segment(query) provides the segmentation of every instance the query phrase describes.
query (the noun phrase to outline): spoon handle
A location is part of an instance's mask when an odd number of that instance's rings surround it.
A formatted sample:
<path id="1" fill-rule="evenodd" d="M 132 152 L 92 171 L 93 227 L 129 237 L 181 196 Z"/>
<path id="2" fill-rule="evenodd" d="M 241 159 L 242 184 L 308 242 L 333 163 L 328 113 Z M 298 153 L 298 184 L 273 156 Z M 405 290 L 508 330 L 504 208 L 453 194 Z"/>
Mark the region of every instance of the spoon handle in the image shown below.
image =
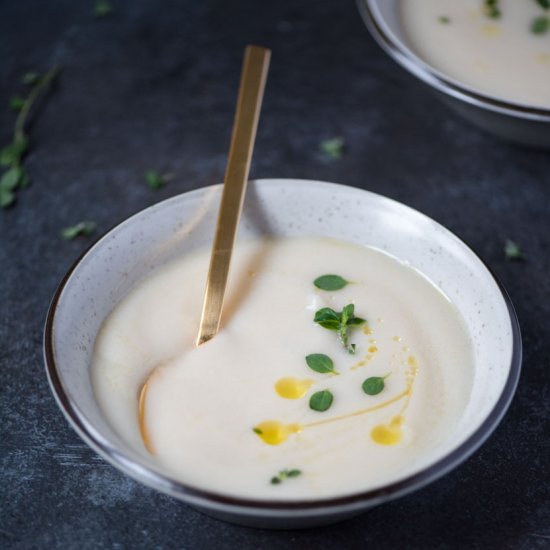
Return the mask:
<path id="1" fill-rule="evenodd" d="M 246 189 L 258 122 L 267 76 L 271 51 L 262 47 L 250 45 L 246 47 L 240 83 L 235 117 L 225 176 L 221 202 L 211 256 L 197 345 L 201 345 L 215 336 L 219 329 L 222 308 L 232 253 Z"/>

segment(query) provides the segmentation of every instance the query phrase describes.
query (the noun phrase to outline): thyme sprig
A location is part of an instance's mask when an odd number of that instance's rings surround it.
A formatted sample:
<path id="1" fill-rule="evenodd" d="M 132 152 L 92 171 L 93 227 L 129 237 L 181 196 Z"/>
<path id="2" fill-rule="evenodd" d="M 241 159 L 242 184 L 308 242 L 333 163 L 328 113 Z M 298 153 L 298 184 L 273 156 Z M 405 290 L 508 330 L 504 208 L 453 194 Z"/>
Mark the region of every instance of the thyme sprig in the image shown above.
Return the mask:
<path id="1" fill-rule="evenodd" d="M 12 108 L 17 107 L 18 114 L 15 122 L 12 142 L 0 150 L 0 166 L 7 167 L 0 179 L 0 208 L 6 208 L 14 204 L 16 200 L 16 191 L 29 185 L 30 179 L 22 163 L 24 156 L 28 151 L 29 141 L 25 128 L 31 109 L 41 94 L 47 90 L 60 71 L 59 66 L 55 66 L 41 77 L 34 73 L 27 73 L 23 78 L 23 82 L 34 86 L 26 98 L 19 98 L 16 105 L 12 97 Z"/>

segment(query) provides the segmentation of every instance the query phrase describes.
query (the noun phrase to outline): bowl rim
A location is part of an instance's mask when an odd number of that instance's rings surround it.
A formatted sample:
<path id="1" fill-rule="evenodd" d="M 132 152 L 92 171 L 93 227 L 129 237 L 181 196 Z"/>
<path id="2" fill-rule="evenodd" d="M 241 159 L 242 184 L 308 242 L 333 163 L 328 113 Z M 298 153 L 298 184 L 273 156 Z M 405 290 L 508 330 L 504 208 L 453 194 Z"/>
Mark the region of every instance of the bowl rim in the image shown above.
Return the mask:
<path id="1" fill-rule="evenodd" d="M 355 0 L 360 14 L 371 35 L 387 54 L 410 73 L 425 83 L 442 93 L 476 107 L 505 115 L 527 120 L 550 123 L 550 108 L 529 105 L 510 101 L 472 88 L 440 72 L 418 56 L 395 37 L 394 33 L 390 30 L 376 7 L 375 0 Z"/>
<path id="2" fill-rule="evenodd" d="M 43 337 L 43 351 L 46 371 L 50 387 L 58 405 L 71 426 L 90 447 L 119 470 L 146 485 L 191 504 L 210 509 L 231 510 L 252 515 L 277 516 L 291 511 L 296 517 L 327 514 L 344 510 L 359 509 L 407 494 L 422 487 L 444 475 L 468 458 L 485 442 L 501 421 L 511 402 L 520 376 L 522 356 L 522 343 L 519 322 L 509 295 L 502 284 L 490 268 L 468 244 L 454 233 L 423 213 L 398 201 L 354 186 L 311 180 L 284 178 L 252 180 L 258 185 L 287 185 L 291 181 L 293 187 L 314 184 L 332 188 L 335 193 L 342 189 L 369 194 L 377 199 L 408 210 L 435 223 L 456 239 L 476 257 L 494 280 L 508 311 L 511 328 L 512 352 L 507 378 L 500 395 L 493 408 L 475 432 L 449 453 L 422 470 L 399 480 L 370 490 L 335 497 L 295 500 L 243 498 L 201 489 L 174 479 L 144 464 L 140 464 L 131 457 L 116 448 L 89 423 L 77 404 L 65 389 L 56 363 L 53 338 L 57 309 L 64 290 L 71 278 L 82 262 L 95 247 L 112 235 L 113 231 L 152 210 L 183 198 L 196 196 L 222 186 L 220 184 L 196 189 L 179 194 L 141 210 L 115 225 L 91 244 L 73 263 L 59 284 L 53 296 L 47 314 Z"/>

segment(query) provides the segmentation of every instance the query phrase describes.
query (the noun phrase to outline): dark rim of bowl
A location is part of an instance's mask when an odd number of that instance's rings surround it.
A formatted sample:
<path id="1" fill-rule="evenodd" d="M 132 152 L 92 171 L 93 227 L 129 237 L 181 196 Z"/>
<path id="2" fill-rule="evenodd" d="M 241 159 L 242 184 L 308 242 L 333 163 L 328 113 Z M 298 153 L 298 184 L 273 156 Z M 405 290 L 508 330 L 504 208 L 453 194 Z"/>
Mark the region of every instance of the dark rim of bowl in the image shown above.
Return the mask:
<path id="1" fill-rule="evenodd" d="M 496 282 L 508 311 L 512 334 L 512 355 L 507 379 L 501 394 L 492 410 L 476 431 L 469 438 L 448 454 L 423 470 L 398 481 L 375 489 L 338 497 L 306 500 L 261 500 L 235 497 L 196 488 L 168 477 L 145 465 L 137 462 L 112 446 L 90 425 L 64 388 L 56 366 L 53 341 L 53 329 L 57 307 L 65 286 L 87 253 L 115 229 L 148 210 L 168 202 L 177 200 L 182 196 L 203 192 L 205 189 L 197 189 L 168 199 L 132 215 L 113 227 L 88 247 L 71 266 L 56 290 L 49 307 L 44 332 L 44 355 L 47 373 L 51 388 L 62 411 L 74 429 L 89 446 L 109 462 L 131 477 L 160 491 L 197 506 L 215 504 L 221 507 L 234 507 L 253 516 L 254 510 L 267 512 L 300 511 L 321 513 L 324 508 L 361 508 L 367 506 L 369 502 L 386 501 L 403 495 L 420 488 L 437 479 L 456 467 L 470 456 L 485 442 L 501 421 L 512 400 L 520 375 L 522 355 L 522 342 L 518 319 L 509 295 L 495 274 L 472 248 L 462 239 L 445 227 L 441 226 L 458 240 L 476 256 Z M 372 192 L 367 192 L 413 211 L 420 215 L 438 223 L 424 214 L 392 199 Z M 341 184 L 317 182 L 337 187 L 351 188 Z M 365 190 L 351 187 L 359 192 Z"/>
<path id="2" fill-rule="evenodd" d="M 380 46 L 398 63 L 409 72 L 427 84 L 450 96 L 475 106 L 519 118 L 542 122 L 550 122 L 550 109 L 525 105 L 511 102 L 477 91 L 446 77 L 423 60 L 415 55 L 399 41 L 385 31 L 370 5 L 370 0 L 356 0 L 359 11 L 367 27 Z"/>

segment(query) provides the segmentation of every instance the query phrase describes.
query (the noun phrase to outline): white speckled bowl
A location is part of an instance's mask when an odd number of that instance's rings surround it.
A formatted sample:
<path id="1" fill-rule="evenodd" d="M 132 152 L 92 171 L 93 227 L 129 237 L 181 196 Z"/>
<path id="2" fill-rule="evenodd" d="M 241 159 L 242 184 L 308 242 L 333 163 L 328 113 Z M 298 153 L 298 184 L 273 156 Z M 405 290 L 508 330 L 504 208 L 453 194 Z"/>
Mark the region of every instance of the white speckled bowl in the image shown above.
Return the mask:
<path id="1" fill-rule="evenodd" d="M 503 139 L 525 145 L 546 148 L 550 148 L 550 110 L 529 105 L 524 105 L 505 100 L 473 88 L 442 73 L 417 56 L 409 45 L 399 17 L 399 4 L 404 0 L 356 0 L 361 15 L 371 34 L 388 55 L 413 75 L 433 89 L 450 108 L 477 126 Z"/>
<path id="2" fill-rule="evenodd" d="M 329 236 L 379 248 L 408 262 L 435 282 L 453 301 L 465 319 L 474 345 L 475 359 L 474 389 L 460 425 L 450 438 L 447 446 L 419 471 L 383 487 L 342 497 L 292 502 L 242 499 L 206 491 L 171 478 L 160 471 L 151 457 L 128 446 L 111 428 L 98 406 L 91 386 L 90 367 L 94 342 L 102 321 L 127 292 L 160 265 L 196 249 L 209 246 L 213 236 L 221 186 L 210 187 L 186 193 L 148 208 L 125 221 L 106 234 L 75 263 L 60 285 L 52 301 L 45 329 L 45 360 L 51 387 L 60 407 L 74 428 L 89 445 L 116 467 L 139 481 L 184 501 L 212 516 L 247 525 L 280 528 L 306 527 L 337 521 L 419 488 L 443 475 L 471 455 L 497 426 L 510 402 L 519 376 L 521 357 L 521 341 L 517 320 L 507 294 L 475 253 L 444 227 L 413 209 L 378 195 L 350 187 L 314 181 L 275 179 L 250 182 L 239 233 L 241 237 L 267 234 L 281 236 L 308 235 Z"/>

